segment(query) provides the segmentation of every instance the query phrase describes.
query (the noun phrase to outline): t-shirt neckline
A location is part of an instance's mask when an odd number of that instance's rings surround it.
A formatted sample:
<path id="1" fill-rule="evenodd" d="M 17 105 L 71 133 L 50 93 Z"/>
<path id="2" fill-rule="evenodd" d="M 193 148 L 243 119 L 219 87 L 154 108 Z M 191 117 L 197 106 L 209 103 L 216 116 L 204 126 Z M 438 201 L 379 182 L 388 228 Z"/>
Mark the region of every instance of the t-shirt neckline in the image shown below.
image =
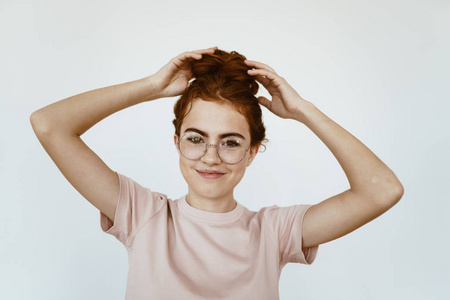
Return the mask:
<path id="1" fill-rule="evenodd" d="M 211 212 L 202 210 L 191 206 L 186 200 L 187 194 L 180 198 L 178 202 L 178 206 L 183 212 L 192 217 L 201 221 L 212 223 L 218 223 L 222 224 L 226 223 L 230 223 L 238 219 L 242 214 L 245 208 L 236 200 L 237 205 L 234 209 L 228 212 L 224 213 Z"/>

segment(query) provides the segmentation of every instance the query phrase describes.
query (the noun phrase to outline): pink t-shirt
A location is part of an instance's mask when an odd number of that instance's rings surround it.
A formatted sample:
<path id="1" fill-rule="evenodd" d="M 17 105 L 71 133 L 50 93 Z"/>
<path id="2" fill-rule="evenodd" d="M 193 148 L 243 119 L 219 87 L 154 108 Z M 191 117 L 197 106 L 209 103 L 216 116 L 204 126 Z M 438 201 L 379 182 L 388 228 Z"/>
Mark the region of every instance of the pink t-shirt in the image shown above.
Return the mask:
<path id="1" fill-rule="evenodd" d="M 289 262 L 293 263 L 310 264 L 314 261 L 318 250 L 318 246 L 307 248 L 302 253 L 302 221 L 305 213 L 311 205 L 295 205 L 287 207 L 274 206 L 261 208 L 258 212 L 250 211 L 239 203 L 232 211 L 225 213 L 217 213 L 200 210 L 189 205 L 185 200 L 186 195 L 173 201 L 164 194 L 152 191 L 126 176 L 117 172 L 120 182 L 120 191 L 115 214 L 115 224 L 101 212 L 101 227 L 103 231 L 116 237 L 126 248 L 128 253 L 129 267 L 125 300 L 177 299 L 189 300 L 193 299 L 274 300 L 279 299 L 279 280 L 282 268 Z"/>

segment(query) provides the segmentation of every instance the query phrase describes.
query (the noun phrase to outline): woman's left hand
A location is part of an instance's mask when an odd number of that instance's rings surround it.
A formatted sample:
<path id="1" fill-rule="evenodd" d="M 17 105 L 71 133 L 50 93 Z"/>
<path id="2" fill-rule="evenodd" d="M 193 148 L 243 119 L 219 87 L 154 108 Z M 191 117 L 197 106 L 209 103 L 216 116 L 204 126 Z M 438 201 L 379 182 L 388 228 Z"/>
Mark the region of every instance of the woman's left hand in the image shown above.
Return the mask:
<path id="1" fill-rule="evenodd" d="M 259 103 L 281 118 L 290 119 L 294 119 L 302 122 L 301 118 L 302 108 L 306 105 L 311 103 L 303 99 L 287 82 L 284 78 L 280 76 L 269 66 L 260 62 L 245 60 L 245 62 L 249 67 L 253 67 L 255 69 L 248 70 L 248 74 L 254 76 L 256 80 L 262 84 L 268 91 L 272 97 L 271 101 L 262 96 L 258 97 Z"/>

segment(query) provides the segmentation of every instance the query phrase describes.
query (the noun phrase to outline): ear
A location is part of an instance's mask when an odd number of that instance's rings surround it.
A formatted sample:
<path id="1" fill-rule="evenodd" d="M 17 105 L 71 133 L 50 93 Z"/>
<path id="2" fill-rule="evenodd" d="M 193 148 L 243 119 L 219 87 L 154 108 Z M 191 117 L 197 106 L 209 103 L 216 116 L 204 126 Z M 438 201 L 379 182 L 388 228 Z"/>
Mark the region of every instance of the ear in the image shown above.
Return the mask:
<path id="1" fill-rule="evenodd" d="M 174 135 L 174 144 L 178 152 L 178 137 L 175 133 Z"/>
<path id="2" fill-rule="evenodd" d="M 254 146 L 249 149 L 249 157 L 247 163 L 247 167 L 249 167 L 258 152 L 260 145 L 260 144 Z"/>

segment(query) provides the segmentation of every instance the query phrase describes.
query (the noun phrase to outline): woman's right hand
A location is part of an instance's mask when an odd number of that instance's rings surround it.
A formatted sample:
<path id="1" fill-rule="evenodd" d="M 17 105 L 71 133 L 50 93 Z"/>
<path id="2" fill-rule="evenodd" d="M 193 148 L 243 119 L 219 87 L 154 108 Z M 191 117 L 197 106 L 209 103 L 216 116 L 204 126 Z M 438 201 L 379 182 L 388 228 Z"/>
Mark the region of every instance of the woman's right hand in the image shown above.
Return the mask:
<path id="1" fill-rule="evenodd" d="M 189 85 L 189 82 L 192 78 L 191 62 L 195 59 L 201 59 L 203 54 L 213 54 L 217 48 L 217 46 L 211 48 L 185 52 L 173 58 L 155 74 L 151 76 L 159 91 L 158 92 L 159 98 L 176 96 L 182 94 Z"/>

